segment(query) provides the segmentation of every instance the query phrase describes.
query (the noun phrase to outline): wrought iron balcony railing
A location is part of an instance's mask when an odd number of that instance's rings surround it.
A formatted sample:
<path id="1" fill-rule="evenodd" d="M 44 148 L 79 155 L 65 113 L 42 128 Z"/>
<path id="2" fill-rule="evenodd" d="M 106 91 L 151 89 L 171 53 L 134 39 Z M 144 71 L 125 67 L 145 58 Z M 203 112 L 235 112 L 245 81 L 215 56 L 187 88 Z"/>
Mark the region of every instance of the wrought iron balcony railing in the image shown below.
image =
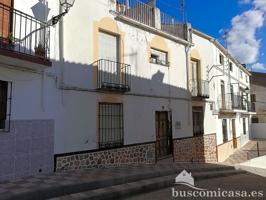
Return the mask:
<path id="1" fill-rule="evenodd" d="M 97 67 L 97 89 L 101 90 L 112 91 L 122 92 L 126 92 L 130 91 L 131 78 L 130 74 L 131 66 L 127 64 L 116 62 L 109 60 L 103 59 L 101 59 L 97 61 L 93 64 Z"/>
<path id="2" fill-rule="evenodd" d="M 151 1 L 147 3 L 142 2 L 138 0 L 117 0 L 117 12 L 121 15 L 129 18 L 146 25 L 160 30 L 174 36 L 179 37 L 183 39 L 188 40 L 188 28 L 186 24 L 182 23 L 177 19 L 163 12 L 158 9 L 156 9 L 156 5 Z"/>
<path id="3" fill-rule="evenodd" d="M 255 102 L 248 102 L 248 106 L 246 107 L 248 107 L 248 111 L 251 112 L 256 112 L 256 109 Z"/>
<path id="4" fill-rule="evenodd" d="M 237 95 L 229 93 L 230 94 L 220 95 L 219 96 L 218 101 L 218 105 L 220 110 L 239 110 L 251 112 L 255 112 L 252 110 L 256 109 L 254 107 L 254 103 L 250 102 L 246 97 L 239 95 Z"/>
<path id="5" fill-rule="evenodd" d="M 190 80 L 190 90 L 192 97 L 209 98 L 209 85 L 208 81 L 196 79 L 197 80 Z"/>
<path id="6" fill-rule="evenodd" d="M 45 60 L 49 60 L 50 36 L 50 28 L 47 23 L 41 21 L 31 16 L 13 8 L 6 5 L 0 2 L 0 49 L 6 50 L 29 56 L 33 56 Z"/>

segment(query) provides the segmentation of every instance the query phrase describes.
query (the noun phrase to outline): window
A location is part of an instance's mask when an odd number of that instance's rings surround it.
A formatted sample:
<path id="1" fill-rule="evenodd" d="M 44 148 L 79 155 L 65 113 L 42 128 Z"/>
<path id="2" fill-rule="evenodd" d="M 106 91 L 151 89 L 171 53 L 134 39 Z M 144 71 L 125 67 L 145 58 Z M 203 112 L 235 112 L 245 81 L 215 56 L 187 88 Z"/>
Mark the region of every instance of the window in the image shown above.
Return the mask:
<path id="1" fill-rule="evenodd" d="M 243 73 L 244 72 L 240 71 L 240 78 L 243 78 Z"/>
<path id="2" fill-rule="evenodd" d="M 230 71 L 233 72 L 233 65 L 230 61 L 229 65 Z"/>
<path id="3" fill-rule="evenodd" d="M 211 111 L 214 110 L 214 103 L 210 103 L 210 109 Z"/>
<path id="4" fill-rule="evenodd" d="M 162 51 L 152 48 L 151 51 L 151 55 L 150 62 L 155 64 L 166 65 L 168 66 L 169 65 L 168 58 L 168 53 L 163 51 Z"/>
<path id="5" fill-rule="evenodd" d="M 248 84 L 248 76 L 246 74 L 246 81 Z"/>
<path id="6" fill-rule="evenodd" d="M 221 65 L 224 65 L 224 57 L 221 53 L 219 56 L 219 61 Z"/>
<path id="7" fill-rule="evenodd" d="M 119 62 L 119 37 L 115 35 L 110 34 L 105 32 L 100 31 L 99 34 L 99 57 L 100 59 L 104 59 L 116 62 Z"/>
<path id="8" fill-rule="evenodd" d="M 5 129 L 5 124 L 7 113 L 7 106 L 8 96 L 7 98 L 8 94 L 8 83 L 4 81 L 0 81 L 0 129 Z"/>
<path id="9" fill-rule="evenodd" d="M 199 61 L 195 60 L 191 60 L 191 67 L 190 71 L 191 75 L 190 74 L 192 81 L 193 81 L 197 82 L 199 75 Z"/>
<path id="10" fill-rule="evenodd" d="M 251 118 L 251 122 L 254 124 L 260 123 L 259 122 L 259 118 L 254 116 Z"/>
<path id="11" fill-rule="evenodd" d="M 228 135 L 227 131 L 228 133 L 227 128 L 227 120 L 225 119 L 222 120 L 222 124 L 223 138 L 223 143 L 227 142 L 228 140 Z"/>
<path id="12" fill-rule="evenodd" d="M 256 102 L 256 94 L 251 94 L 250 99 L 251 97 L 251 102 Z"/>
<path id="13" fill-rule="evenodd" d="M 105 149 L 124 146 L 123 145 L 123 137 L 124 133 L 123 118 L 123 105 L 121 104 L 107 103 L 100 103 L 99 106 L 99 148 L 101 149 Z"/>
<path id="14" fill-rule="evenodd" d="M 243 133 L 245 136 L 247 132 L 246 129 L 246 118 L 243 118 Z"/>
<path id="15" fill-rule="evenodd" d="M 204 114 L 203 107 L 193 107 L 193 132 L 194 136 L 200 136 L 204 134 Z"/>

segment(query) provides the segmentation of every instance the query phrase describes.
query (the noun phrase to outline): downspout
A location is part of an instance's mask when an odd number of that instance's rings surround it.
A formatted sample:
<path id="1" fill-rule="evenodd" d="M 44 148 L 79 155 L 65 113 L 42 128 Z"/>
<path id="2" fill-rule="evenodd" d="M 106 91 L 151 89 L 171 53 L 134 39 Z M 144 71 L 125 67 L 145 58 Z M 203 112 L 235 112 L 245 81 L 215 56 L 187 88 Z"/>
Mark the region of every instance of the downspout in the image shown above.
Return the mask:
<path id="1" fill-rule="evenodd" d="M 191 123 L 191 117 L 192 109 L 191 100 L 191 96 L 189 94 L 189 74 L 190 58 L 190 51 L 191 45 L 187 45 L 188 46 L 185 46 L 186 62 L 186 78 L 188 94 L 188 99 L 189 99 L 187 107 L 188 113 L 188 124 L 190 127 Z"/>
<path id="2" fill-rule="evenodd" d="M 44 92 L 45 77 L 44 70 L 42 70 L 41 73 L 42 76 L 41 81 L 41 108 L 44 113 L 45 110 L 45 105 L 44 101 L 45 91 Z M 48 15 L 48 4 L 47 0 L 43 0 L 45 1 L 43 2 L 45 6 L 44 7 L 43 14 L 44 18 L 41 20 L 47 21 Z M 45 42 L 46 35 L 46 31 L 45 30 L 43 34 L 44 34 L 43 38 L 44 36 L 44 45 L 46 41 Z"/>
<path id="3" fill-rule="evenodd" d="M 65 66 L 64 51 L 64 24 L 63 19 L 59 21 L 59 54 L 60 72 L 60 81 L 58 83 L 58 88 L 62 88 L 64 85 L 64 71 Z M 61 90 L 61 103 L 63 107 L 64 105 L 64 90 Z M 59 12 L 60 14 L 64 11 L 63 10 L 59 3 Z"/>

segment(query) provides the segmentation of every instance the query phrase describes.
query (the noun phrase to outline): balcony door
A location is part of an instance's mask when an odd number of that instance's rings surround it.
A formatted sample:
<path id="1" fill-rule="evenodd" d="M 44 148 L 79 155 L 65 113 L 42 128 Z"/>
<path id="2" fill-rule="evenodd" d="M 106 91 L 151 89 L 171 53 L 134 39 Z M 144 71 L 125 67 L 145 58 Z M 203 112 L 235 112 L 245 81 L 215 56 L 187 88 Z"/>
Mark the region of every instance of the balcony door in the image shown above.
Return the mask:
<path id="1" fill-rule="evenodd" d="M 102 65 L 100 70 L 103 72 L 103 80 L 104 80 L 109 84 L 120 84 L 120 72 L 121 68 L 119 62 L 120 61 L 119 56 L 119 36 L 105 32 L 101 31 L 99 33 L 99 59 L 103 59 Z"/>
<path id="2" fill-rule="evenodd" d="M 198 61 L 192 60 L 191 59 L 190 72 L 191 86 L 191 90 L 192 96 L 196 96 L 198 95 L 200 91 L 199 92 L 198 78 L 199 70 L 198 65 Z"/>
<path id="3" fill-rule="evenodd" d="M 13 18 L 12 20 L 12 15 L 11 11 L 9 7 L 13 7 L 13 0 L 0 0 L 0 38 L 5 39 L 7 39 L 10 33 L 12 33 L 12 24 Z"/>
<path id="4" fill-rule="evenodd" d="M 221 81 L 221 99 L 222 109 L 225 109 L 226 108 L 225 97 L 225 85 L 224 81 Z"/>

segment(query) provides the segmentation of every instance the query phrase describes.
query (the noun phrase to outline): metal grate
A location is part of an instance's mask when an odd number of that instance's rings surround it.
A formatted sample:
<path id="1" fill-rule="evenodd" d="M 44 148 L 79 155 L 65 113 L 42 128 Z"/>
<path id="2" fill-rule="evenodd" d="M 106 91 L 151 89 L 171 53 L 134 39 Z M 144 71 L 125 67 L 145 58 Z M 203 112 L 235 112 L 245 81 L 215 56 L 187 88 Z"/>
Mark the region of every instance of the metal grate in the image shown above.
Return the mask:
<path id="1" fill-rule="evenodd" d="M 97 88 L 100 90 L 106 90 L 113 91 L 126 92 L 130 91 L 130 87 L 131 81 L 130 72 L 131 66 L 127 64 L 112 61 L 104 59 L 100 59 L 93 64 L 97 66 Z"/>
<path id="2" fill-rule="evenodd" d="M 204 134 L 204 112 L 203 107 L 194 107 L 193 105 L 193 132 L 194 136 L 200 136 Z"/>
<path id="3" fill-rule="evenodd" d="M 3 49 L 18 53 L 27 55 L 37 57 L 43 60 L 49 60 L 50 42 L 50 26 L 45 22 L 43 22 L 29 15 L 4 4 L 0 2 L 0 49 Z"/>
<path id="4" fill-rule="evenodd" d="M 183 39 L 189 40 L 188 29 L 189 28 L 186 24 L 182 23 L 179 17 L 174 17 L 167 14 L 156 8 L 156 1 L 146 1 L 147 3 L 144 2 L 139 0 L 117 0 L 117 9 L 116 7 L 117 12 L 121 15 L 129 18 L 146 25 L 152 27 L 159 29 L 162 31 L 172 35 L 176 37 L 179 37 Z"/>
<path id="5" fill-rule="evenodd" d="M 100 103 L 99 106 L 99 148 L 101 149 L 105 149 L 124 146 L 123 145 L 124 126 L 123 123 L 123 105 L 119 103 Z"/>
<path id="6" fill-rule="evenodd" d="M 209 82 L 204 80 L 197 79 L 193 79 L 191 80 L 190 81 L 190 90 L 192 97 L 196 97 L 209 98 Z"/>

